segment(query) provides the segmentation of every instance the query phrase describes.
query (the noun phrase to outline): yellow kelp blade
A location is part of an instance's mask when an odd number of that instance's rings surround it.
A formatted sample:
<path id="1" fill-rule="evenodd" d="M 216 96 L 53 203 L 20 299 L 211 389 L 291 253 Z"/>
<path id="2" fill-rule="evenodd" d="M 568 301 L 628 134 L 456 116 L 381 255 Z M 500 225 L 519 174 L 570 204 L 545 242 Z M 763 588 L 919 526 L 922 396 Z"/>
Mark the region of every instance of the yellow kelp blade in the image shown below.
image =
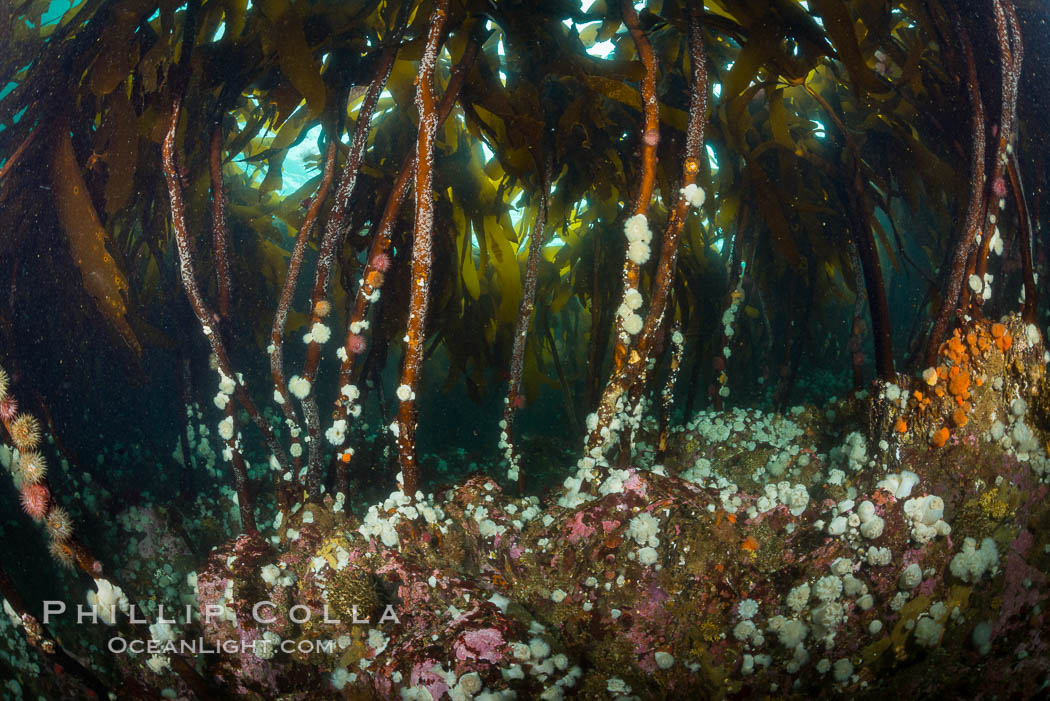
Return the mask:
<path id="1" fill-rule="evenodd" d="M 81 271 L 84 288 L 94 300 L 98 309 L 138 356 L 141 352 L 140 344 L 124 316 L 127 312 L 124 297 L 129 285 L 106 248 L 108 238 L 87 192 L 85 183 L 74 155 L 68 127 L 62 120 L 56 129 L 52 139 L 51 179 L 59 221 L 68 241 L 73 259 Z"/>

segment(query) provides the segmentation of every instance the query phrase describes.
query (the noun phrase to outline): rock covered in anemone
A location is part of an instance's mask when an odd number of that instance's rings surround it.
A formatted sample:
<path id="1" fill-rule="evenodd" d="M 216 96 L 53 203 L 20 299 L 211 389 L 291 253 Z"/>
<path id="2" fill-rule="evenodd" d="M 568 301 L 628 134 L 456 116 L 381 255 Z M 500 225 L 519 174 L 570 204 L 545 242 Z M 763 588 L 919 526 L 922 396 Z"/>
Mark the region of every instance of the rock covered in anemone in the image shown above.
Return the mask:
<path id="1" fill-rule="evenodd" d="M 1020 421 L 1040 440 L 1046 439 L 1038 408 L 1045 401 L 1041 362 L 1021 355 L 1043 353 L 1037 344 L 979 345 L 966 371 L 982 381 L 966 399 L 970 420 L 953 428 L 951 440 L 939 446 L 929 437 L 951 409 L 950 403 L 911 404 L 928 381 L 920 376 L 821 408 L 799 408 L 783 416 L 738 410 L 701 414 L 674 434 L 663 466 L 643 458 L 624 470 L 581 461 L 580 472 L 543 506 L 536 497 L 512 498 L 494 481 L 480 475 L 432 495 L 394 493 L 358 519 L 333 502 L 303 504 L 287 522 L 274 523 L 272 544 L 239 539 L 214 552 L 195 580 L 200 604 L 219 607 L 221 615 L 204 629 L 209 640 L 270 641 L 273 650 L 225 656 L 215 670 L 246 696 L 265 697 L 304 688 L 344 698 L 612 698 L 777 696 L 927 694 L 937 691 L 1033 696 L 1047 681 L 1046 601 L 1050 591 L 1050 521 L 1045 448 L 1013 439 Z M 331 652 L 299 652 L 300 642 L 334 640 Z M 255 620 L 252 605 L 269 601 L 267 623 Z M 908 411 L 910 430 L 897 430 L 897 418 Z M 1008 421 L 1008 431 L 992 430 L 994 421 Z"/>

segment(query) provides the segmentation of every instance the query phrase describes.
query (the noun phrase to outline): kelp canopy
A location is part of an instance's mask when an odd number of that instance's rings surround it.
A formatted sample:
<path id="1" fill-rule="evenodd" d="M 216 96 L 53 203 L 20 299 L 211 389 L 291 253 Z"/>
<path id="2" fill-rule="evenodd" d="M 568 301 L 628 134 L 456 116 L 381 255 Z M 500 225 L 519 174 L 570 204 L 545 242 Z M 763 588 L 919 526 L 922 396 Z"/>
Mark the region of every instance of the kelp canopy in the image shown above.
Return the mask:
<path id="1" fill-rule="evenodd" d="M 339 321 L 343 324 L 374 232 L 417 131 L 415 84 L 433 3 L 339 2 L 192 2 L 184 5 L 130 1 L 76 3 L 59 15 L 48 1 L 10 3 L 2 20 L 4 98 L 0 102 L 5 272 L 16 300 L 31 295 L 22 276 L 29 259 L 59 278 L 61 299 L 92 298 L 80 307 L 89 326 L 107 325 L 131 364 L 142 346 L 171 347 L 172 328 L 161 321 L 176 303 L 171 217 L 160 152 L 175 96 L 184 95 L 176 143 L 191 235 L 207 287 L 216 285 L 211 263 L 212 157 L 219 159 L 233 269 L 226 330 L 264 347 L 292 244 L 318 188 L 327 144 L 336 144 L 336 172 L 342 169 L 366 92 L 384 61 L 392 61 L 368 131 L 357 183 L 343 218 L 333 274 Z M 1003 90 L 992 4 L 821 2 L 710 2 L 699 12 L 708 62 L 706 152 L 696 178 L 709 197 L 683 225 L 668 321 L 681 325 L 688 342 L 689 396 L 719 383 L 709 366 L 724 346 L 719 319 L 742 268 L 752 296 L 732 389 L 743 397 L 773 387 L 784 402 L 801 364 L 830 356 L 845 370 L 873 355 L 880 375 L 890 377 L 895 359 L 917 368 L 933 311 L 957 306 L 942 296 L 954 243 L 964 235 L 974 179 L 972 97 L 981 96 L 992 143 Z M 433 261 L 427 353 L 440 349 L 449 385 L 462 378 L 475 399 L 503 390 L 532 240 L 544 241 L 537 274 L 536 315 L 524 360 L 524 395 L 535 401 L 542 384 L 580 389 L 570 415 L 591 410 L 610 358 L 607 348 L 622 290 L 617 282 L 625 241 L 618 235 L 642 176 L 642 63 L 617 3 L 597 1 L 582 9 L 570 2 L 451 4 L 435 66 L 436 93 L 445 94 L 453 70 L 464 73 L 448 117 L 435 132 L 433 177 Z M 652 218 L 665 220 L 680 183 L 690 91 L 687 3 L 639 3 L 639 22 L 655 52 L 659 129 Z M 1041 172 L 1046 143 L 1026 137 L 1043 96 L 1017 87 L 1019 143 L 1000 225 L 1007 252 L 990 307 L 1010 309 L 1023 280 L 1014 261 L 1042 211 L 1041 191 L 1030 193 L 1019 211 L 1020 184 Z M 370 328 L 370 364 L 378 369 L 405 326 L 413 213 L 408 205 L 394 216 L 391 279 Z M 866 278 L 875 338 L 847 348 L 849 317 L 857 316 L 855 335 L 866 336 L 861 312 L 813 313 L 853 304 Z M 1021 6 L 1016 22 L 1039 42 L 1046 25 Z M 8 306 L 7 348 L 19 348 L 19 310 Z M 289 178 L 289 153 L 298 155 L 307 177 Z M 641 269 L 644 290 L 655 271 L 656 255 Z M 334 186 L 321 206 L 322 222 L 333 205 Z M 546 227 L 534 226 L 546 196 Z M 18 168 L 18 161 L 48 163 L 48 168 Z"/>
<path id="2" fill-rule="evenodd" d="M 662 460 L 673 415 L 743 403 L 775 409 L 881 386 L 921 372 L 958 401 L 952 430 L 966 425 L 971 408 L 964 347 L 950 378 L 935 365 L 954 326 L 1020 312 L 1022 324 L 951 338 L 1005 354 L 1017 334 L 1033 354 L 1046 326 L 1045 186 L 1047 90 L 1048 10 L 1037 0 L 891 2 L 879 0 L 550 1 L 372 0 L 285 1 L 11 0 L 0 12 L 0 349 L 24 408 L 40 416 L 66 462 L 99 461 L 85 470 L 133 502 L 144 475 L 186 509 L 231 465 L 239 527 L 255 548 L 257 510 L 289 519 L 304 503 L 397 486 L 407 505 L 446 478 L 440 450 L 536 493 L 566 477 L 551 465 L 584 446 L 574 495 L 592 491 L 614 462 L 630 464 L 644 413 L 659 415 L 651 447 Z M 177 440 L 180 454 L 115 479 L 113 432 L 163 453 Z M 5 437 L 25 455 L 39 439 L 8 396 L 7 376 L 0 372 L 0 411 Z M 112 587 L 86 544 L 68 534 L 53 541 L 51 552 Z M 54 519 L 51 487 L 42 474 L 20 485 L 23 507 L 38 520 Z M 217 427 L 223 459 L 195 457 L 193 422 Z M 173 657 L 174 672 L 200 697 L 210 695 L 197 671 Z M 942 447 L 949 437 L 947 424 L 921 439 Z M 91 675 L 70 658 L 62 664 L 92 685 Z M 5 574 L 0 589 L 20 613 Z"/>

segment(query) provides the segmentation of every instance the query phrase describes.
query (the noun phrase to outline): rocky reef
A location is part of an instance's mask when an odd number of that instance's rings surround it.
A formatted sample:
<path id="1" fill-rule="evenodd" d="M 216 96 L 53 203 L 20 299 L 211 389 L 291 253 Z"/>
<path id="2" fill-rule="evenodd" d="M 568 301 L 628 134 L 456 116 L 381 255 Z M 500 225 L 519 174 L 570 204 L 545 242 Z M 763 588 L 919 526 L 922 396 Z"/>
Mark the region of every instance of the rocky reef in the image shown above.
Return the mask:
<path id="1" fill-rule="evenodd" d="M 209 657 L 206 674 L 243 698 L 398 698 L 412 699 L 581 698 L 730 698 L 955 694 L 979 697 L 1031 698 L 1045 692 L 1048 676 L 1046 601 L 1050 595 L 1050 472 L 1046 448 L 1044 352 L 1017 318 L 972 324 L 944 343 L 936 378 L 910 378 L 819 407 L 795 407 L 784 416 L 740 409 L 701 413 L 672 433 L 662 464 L 641 444 L 639 465 L 581 467 L 551 498 L 519 497 L 483 474 L 414 499 L 398 492 L 360 514 L 349 513 L 337 497 L 304 503 L 266 527 L 258 539 L 242 535 L 214 549 L 188 581 L 197 596 L 194 629 L 218 653 Z M 186 692 L 161 658 L 152 674 L 170 675 L 172 693 Z M 953 379 L 964 371 L 971 378 L 965 398 Z M 647 420 L 638 440 L 652 438 L 656 421 Z M 952 420 L 962 406 L 969 420 Z"/>

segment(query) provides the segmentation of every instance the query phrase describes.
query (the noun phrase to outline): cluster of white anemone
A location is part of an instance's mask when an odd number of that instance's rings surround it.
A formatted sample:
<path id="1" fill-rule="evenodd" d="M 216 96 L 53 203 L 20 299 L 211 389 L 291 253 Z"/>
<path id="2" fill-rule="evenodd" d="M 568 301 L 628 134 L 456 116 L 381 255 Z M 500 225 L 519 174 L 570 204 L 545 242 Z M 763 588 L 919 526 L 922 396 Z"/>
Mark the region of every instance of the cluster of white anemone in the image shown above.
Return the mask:
<path id="1" fill-rule="evenodd" d="M 643 321 L 637 311 L 642 305 L 643 300 L 641 294 L 637 289 L 632 287 L 627 289 L 624 294 L 623 300 L 617 311 L 618 316 L 622 319 L 624 331 L 633 336 L 640 332 L 643 325 Z"/>
<path id="2" fill-rule="evenodd" d="M 706 196 L 704 190 L 695 184 L 690 184 L 681 190 L 681 193 L 692 206 L 698 209 L 704 204 Z"/>
<path id="3" fill-rule="evenodd" d="M 331 338 L 331 332 L 330 328 L 320 322 L 315 322 L 307 333 L 303 336 L 303 342 L 307 344 L 313 343 L 324 344 Z"/>
<path id="4" fill-rule="evenodd" d="M 624 229 L 628 244 L 627 254 L 629 259 L 637 265 L 641 265 L 648 261 L 650 254 L 650 245 L 652 237 L 645 215 L 637 214 L 627 219 Z M 635 287 L 629 287 L 624 292 L 623 300 L 616 312 L 621 319 L 623 328 L 626 333 L 633 336 L 639 333 L 643 326 L 643 319 L 638 313 L 643 301 L 641 293 Z"/>
<path id="5" fill-rule="evenodd" d="M 723 332 L 726 339 L 726 344 L 722 349 L 722 357 L 726 362 L 732 353 L 728 342 L 735 334 L 734 323 L 744 296 L 743 289 L 743 276 L 741 275 L 731 295 L 730 303 L 722 317 Z M 718 393 L 720 397 L 725 398 L 729 396 L 730 390 L 727 384 L 727 374 L 724 369 L 717 378 L 720 385 Z"/>
<path id="6" fill-rule="evenodd" d="M 624 229 L 628 244 L 627 255 L 636 265 L 641 265 L 648 261 L 650 254 L 650 246 L 652 234 L 649 228 L 646 216 L 642 214 L 635 214 L 626 220 Z"/>

